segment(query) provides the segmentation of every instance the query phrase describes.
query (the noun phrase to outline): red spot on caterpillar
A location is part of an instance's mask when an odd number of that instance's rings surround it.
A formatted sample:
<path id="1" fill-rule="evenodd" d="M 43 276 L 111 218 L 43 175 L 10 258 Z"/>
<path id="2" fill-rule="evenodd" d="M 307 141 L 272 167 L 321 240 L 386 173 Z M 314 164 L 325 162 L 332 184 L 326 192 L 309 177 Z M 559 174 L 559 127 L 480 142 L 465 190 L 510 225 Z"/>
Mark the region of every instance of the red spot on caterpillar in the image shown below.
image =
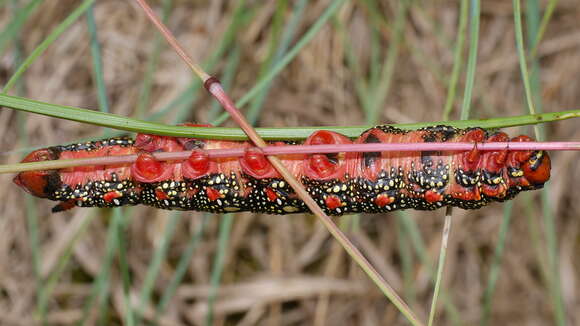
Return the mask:
<path id="1" fill-rule="evenodd" d="M 314 179 L 324 180 L 343 177 L 346 171 L 346 165 L 344 157 L 344 153 L 338 153 L 334 154 L 318 154 L 310 155 L 304 159 L 303 166 L 303 173 L 307 176 Z M 351 144 L 352 142 L 346 137 L 335 132 L 322 130 L 314 133 L 305 141 L 304 145 L 342 144 Z"/>
<path id="2" fill-rule="evenodd" d="M 311 168 L 316 174 L 318 178 L 327 178 L 331 176 L 336 170 L 335 165 L 330 161 L 326 155 L 320 154 L 316 154 L 311 156 L 310 161 L 309 159 Z"/>
<path id="3" fill-rule="evenodd" d="M 333 210 L 342 206 L 342 203 L 340 199 L 336 196 L 327 196 L 325 200 L 325 204 L 328 209 Z"/>
<path id="4" fill-rule="evenodd" d="M 214 201 L 221 197 L 221 195 L 218 190 L 215 189 L 211 187 L 207 187 L 206 189 L 206 193 L 208 198 L 210 201 Z"/>
<path id="5" fill-rule="evenodd" d="M 240 160 L 240 164 L 244 172 L 258 179 L 279 177 L 279 175 L 273 167 L 260 149 L 252 147 L 246 149 L 244 156 Z"/>
<path id="6" fill-rule="evenodd" d="M 210 160 L 208 156 L 204 151 L 197 150 L 192 152 L 190 156 L 182 165 L 182 173 L 184 177 L 191 179 L 196 179 L 201 177 L 205 175 L 209 172 L 210 168 Z"/>
<path id="7" fill-rule="evenodd" d="M 485 166 L 487 171 L 495 173 L 499 171 L 504 168 L 507 159 L 508 153 L 507 149 L 500 151 L 492 151 L 484 153 L 482 161 L 482 166 Z M 508 142 L 509 138 L 506 133 L 501 132 L 497 132 L 489 137 L 485 142 Z"/>
<path id="8" fill-rule="evenodd" d="M 268 200 L 272 202 L 276 200 L 278 197 L 278 196 L 274 190 L 268 187 L 267 189 L 266 187 L 266 193 Z"/>
<path id="9" fill-rule="evenodd" d="M 424 194 L 424 197 L 427 202 L 432 203 L 438 202 L 443 200 L 443 196 L 437 192 L 431 190 L 427 190 Z"/>
<path id="10" fill-rule="evenodd" d="M 481 157 L 480 151 L 477 148 L 477 143 L 482 143 L 485 139 L 485 131 L 481 129 L 472 129 L 465 134 L 461 140 L 465 142 L 474 142 L 474 148 L 466 153 L 464 154 L 464 158 L 463 163 L 466 170 L 472 171 L 476 170 L 479 164 Z"/>
<path id="11" fill-rule="evenodd" d="M 171 179 L 175 176 L 173 172 L 175 165 L 158 161 L 151 153 L 141 153 L 136 160 L 131 166 L 131 174 L 136 181 L 147 183 L 157 182 Z"/>
<path id="12" fill-rule="evenodd" d="M 383 207 L 394 202 L 394 198 L 389 196 L 386 194 L 380 194 L 375 198 L 374 202 L 377 206 L 382 207 Z"/>
<path id="13" fill-rule="evenodd" d="M 113 200 L 114 199 L 122 197 L 122 193 L 121 193 L 117 191 L 109 191 L 103 195 L 103 200 L 108 203 L 112 202 Z"/>
<path id="14" fill-rule="evenodd" d="M 164 191 L 160 189 L 156 189 L 155 191 L 155 195 L 158 200 L 165 200 L 169 198 L 169 197 Z"/>
<path id="15" fill-rule="evenodd" d="M 148 153 L 143 153 L 138 156 L 136 161 L 131 165 L 131 169 L 133 177 L 138 181 L 148 183 L 159 181 L 161 176 L 163 176 L 164 172 L 163 164 L 155 158 L 152 154 Z"/>

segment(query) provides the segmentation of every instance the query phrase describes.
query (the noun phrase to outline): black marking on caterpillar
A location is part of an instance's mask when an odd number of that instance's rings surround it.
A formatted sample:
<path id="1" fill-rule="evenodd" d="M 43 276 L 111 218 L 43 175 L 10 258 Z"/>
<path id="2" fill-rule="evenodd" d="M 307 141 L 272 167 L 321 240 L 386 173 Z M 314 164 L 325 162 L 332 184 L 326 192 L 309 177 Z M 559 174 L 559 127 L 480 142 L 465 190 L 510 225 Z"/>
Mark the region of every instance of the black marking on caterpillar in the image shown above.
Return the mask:
<path id="1" fill-rule="evenodd" d="M 509 200 L 521 191 L 541 188 L 550 176 L 550 158 L 544 151 L 504 151 L 479 153 L 475 147 L 471 152 L 450 152 L 432 151 L 401 153 L 390 152 L 319 154 L 297 157 L 281 157 L 287 166 L 294 166 L 294 172 L 315 201 L 330 215 L 340 215 L 354 213 L 382 213 L 402 209 L 432 210 L 445 206 L 452 206 L 468 209 L 477 209 L 491 202 Z M 259 153 L 248 153 L 241 159 L 204 159 L 203 155 L 183 162 L 170 162 L 142 161 L 156 166 L 160 176 L 141 174 L 138 164 L 87 168 L 83 167 L 63 170 L 22 172 L 15 178 L 15 182 L 33 195 L 61 202 L 52 211 L 61 211 L 73 206 L 88 207 L 110 207 L 142 204 L 163 209 L 197 210 L 217 213 L 247 211 L 274 214 L 284 214 L 308 212 L 308 208 L 288 185 Z M 248 147 L 248 143 L 144 135 L 140 134 L 135 141 L 128 138 L 115 138 L 92 142 L 46 148 L 30 153 L 24 162 L 83 157 L 130 154 L 148 152 L 243 146 Z M 434 126 L 407 132 L 390 126 L 378 126 L 364 132 L 355 142 L 370 143 L 385 142 L 460 142 L 508 141 L 507 135 L 501 132 L 489 132 L 481 128 L 459 129 L 446 126 Z M 332 132 L 318 131 L 306 140 L 305 144 L 338 143 L 350 143 L 346 137 Z M 511 141 L 529 141 L 530 137 L 518 136 Z M 198 169 L 200 173 L 187 172 L 186 165 Z"/>

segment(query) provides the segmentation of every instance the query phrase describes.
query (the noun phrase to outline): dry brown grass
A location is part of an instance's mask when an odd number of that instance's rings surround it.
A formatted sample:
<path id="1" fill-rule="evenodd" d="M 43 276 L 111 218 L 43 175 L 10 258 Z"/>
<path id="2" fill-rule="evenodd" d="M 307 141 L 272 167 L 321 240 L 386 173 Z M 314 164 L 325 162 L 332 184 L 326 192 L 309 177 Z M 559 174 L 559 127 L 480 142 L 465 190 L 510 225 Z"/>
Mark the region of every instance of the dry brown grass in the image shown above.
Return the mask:
<path id="1" fill-rule="evenodd" d="M 266 324 L 275 325 L 404 325 L 402 318 L 315 219 L 309 216 L 279 216 L 239 214 L 235 219 L 227 256 L 223 281 L 215 307 L 217 324 L 238 325 Z M 334 26 L 328 24 L 274 82 L 259 122 L 263 126 L 351 125 L 364 123 L 364 116 L 353 88 L 354 74 L 346 64 L 341 37 Z M 414 4 L 407 17 L 401 50 L 393 81 L 380 120 L 386 123 L 440 120 L 446 96 L 446 82 L 440 79 L 451 71 L 458 5 L 454 1 Z M 548 325 L 554 323 L 549 292 L 541 271 L 546 267 L 545 243 L 538 191 L 515 200 L 514 214 L 492 309 L 491 325 Z M 135 108 L 155 30 L 132 1 L 100 0 L 95 10 L 103 50 L 104 74 L 113 113 L 130 116 Z M 515 46 L 513 20 L 510 2 L 496 0 L 483 2 L 479 60 L 474 97 L 473 116 L 484 118 L 523 114 L 525 110 L 522 85 Z M 455 210 L 444 282 L 466 325 L 479 324 L 483 298 L 504 205 L 495 204 L 477 211 Z M 24 204 L 26 195 L 11 183 L 11 175 L 0 175 L 0 210 L 0 325 L 34 325 L 36 290 Z M 66 32 L 28 71 L 25 78 L 25 96 L 36 100 L 87 108 L 98 108 L 86 26 L 83 19 Z M 580 10 L 575 0 L 561 0 L 539 49 L 543 94 L 539 94 L 546 112 L 580 108 Z M 580 184 L 579 155 L 571 153 L 552 153 L 553 173 L 548 196 L 556 218 L 560 276 L 569 325 L 580 324 L 580 206 L 576 190 Z M 404 282 L 412 285 L 415 300 L 409 302 L 414 311 L 425 320 L 433 289 L 427 271 L 407 242 L 404 252 L 399 245 L 400 226 L 395 214 L 361 217 L 361 231 L 349 235 L 399 293 L 405 293 Z M 73 256 L 51 297 L 48 314 L 49 325 L 73 324 L 81 316 L 83 304 L 103 260 L 108 211 L 100 211 L 74 246 Z M 169 25 L 190 55 L 198 60 L 207 57 L 231 18 L 233 4 L 227 1 L 176 1 Z M 219 220 L 212 218 L 187 274 L 161 324 L 166 325 L 203 325 Z M 241 64 L 230 94 L 237 99 L 253 85 L 266 54 L 275 1 L 253 2 L 255 15 L 235 39 L 241 51 Z M 137 297 L 153 253 L 166 226 L 169 212 L 139 207 L 129 222 L 128 249 L 133 294 Z M 51 202 L 34 200 L 40 217 L 41 275 L 45 276 L 54 268 L 67 243 L 89 212 L 88 208 L 50 215 Z M 79 138 L 100 135 L 100 128 L 28 114 L 26 128 L 31 146 L 42 146 L 75 142 Z M 173 52 L 165 46 L 155 76 L 149 112 L 154 112 L 169 102 L 190 82 L 191 74 Z M 45 1 L 22 32 L 22 45 L 28 54 L 80 1 Z M 368 67 L 370 47 L 368 16 L 360 2 L 348 2 L 337 17 L 348 28 L 363 67 Z M 190 236 L 199 227 L 201 213 L 188 213 L 182 218 L 156 283 L 155 297 L 164 289 Z M 419 227 L 432 260 L 438 255 L 444 212 L 407 212 Z M 0 110 L 0 142 L 3 153 L 24 147 L 17 136 L 16 111 Z M 546 125 L 548 140 L 580 141 L 577 119 Z M 114 264 L 110 323 L 119 323 L 123 310 L 119 267 Z M 300 35 L 316 20 L 329 1 L 311 1 L 299 30 Z M 211 102 L 206 94 L 192 109 L 191 120 L 204 121 Z M 0 60 L 0 75 L 4 83 L 13 70 L 14 55 L 9 51 Z M 404 280 L 401 261 L 403 255 L 413 254 L 410 279 Z M 394 17 L 393 2 L 380 1 L 388 22 Z M 20 151 L 4 155 L 3 162 L 16 162 L 25 154 Z M 442 307 L 438 316 L 439 325 L 450 324 L 449 316 Z M 5 25 L 12 15 L 5 9 L 0 16 L 0 25 Z M 540 232 L 539 248 L 534 245 L 533 231 Z M 388 31 L 384 31 L 383 46 L 389 47 Z M 222 66 L 212 72 L 219 76 Z"/>

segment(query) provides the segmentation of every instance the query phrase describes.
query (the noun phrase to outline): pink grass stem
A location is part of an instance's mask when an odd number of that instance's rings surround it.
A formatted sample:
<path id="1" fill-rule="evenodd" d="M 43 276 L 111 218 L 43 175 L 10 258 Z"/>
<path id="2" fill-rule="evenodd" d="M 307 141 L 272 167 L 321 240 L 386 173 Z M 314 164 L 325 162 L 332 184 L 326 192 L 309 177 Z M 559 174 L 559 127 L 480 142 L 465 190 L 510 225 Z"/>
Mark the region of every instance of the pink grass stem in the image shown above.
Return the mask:
<path id="1" fill-rule="evenodd" d="M 343 152 L 387 152 L 391 151 L 402 152 L 435 151 L 467 151 L 474 148 L 474 143 L 463 142 L 459 143 L 389 143 L 321 145 L 297 145 L 269 146 L 261 148 L 265 155 L 300 155 Z M 138 155 L 129 155 L 109 156 L 78 159 L 46 161 L 18 164 L 18 169 L 6 169 L 6 171 L 0 167 L 0 173 L 23 171 L 57 169 L 77 166 L 125 164 L 134 162 Z M 541 150 L 564 151 L 568 150 L 580 151 L 580 142 L 492 142 L 477 144 L 478 151 L 499 151 L 507 149 L 511 151 L 530 150 Z M 231 148 L 229 149 L 216 149 L 204 150 L 210 158 L 242 157 L 247 149 L 241 148 Z M 172 160 L 185 160 L 191 155 L 191 151 L 152 153 L 156 158 L 163 161 Z"/>

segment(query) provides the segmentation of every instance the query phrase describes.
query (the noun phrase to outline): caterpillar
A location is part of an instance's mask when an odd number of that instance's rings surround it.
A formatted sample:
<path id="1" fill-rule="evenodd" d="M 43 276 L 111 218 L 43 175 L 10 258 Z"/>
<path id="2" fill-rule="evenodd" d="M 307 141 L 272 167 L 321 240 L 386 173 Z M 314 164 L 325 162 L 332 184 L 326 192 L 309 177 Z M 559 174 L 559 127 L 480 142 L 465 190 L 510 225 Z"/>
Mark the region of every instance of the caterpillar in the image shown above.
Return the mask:
<path id="1" fill-rule="evenodd" d="M 209 140 L 138 134 L 134 140 L 129 138 L 114 138 L 97 141 L 39 149 L 26 156 L 22 162 L 26 162 L 119 155 L 140 154 L 134 163 L 109 166 L 86 166 L 55 170 L 20 172 L 13 181 L 32 195 L 61 202 L 52 209 L 54 213 L 74 207 L 110 207 L 142 204 L 163 209 L 195 210 L 217 213 L 245 211 L 274 214 L 308 213 L 308 209 L 260 151 L 252 148 L 248 142 Z M 501 202 L 512 198 L 521 191 L 542 188 L 550 176 L 550 158 L 545 151 L 498 151 L 480 152 L 475 145 L 473 150 L 465 152 L 451 152 L 431 151 L 398 153 L 387 152 L 286 155 L 279 156 L 283 163 L 301 182 L 317 203 L 330 215 L 340 215 L 352 213 L 382 213 L 402 209 L 433 210 L 447 205 L 467 209 L 477 209 L 493 201 Z M 506 133 L 478 128 L 458 129 L 447 126 L 435 126 L 409 131 L 383 125 L 365 131 L 354 142 L 343 135 L 329 131 L 318 131 L 309 136 L 304 143 L 308 145 L 325 144 L 419 142 L 519 142 L 532 141 L 527 135 L 509 139 Z M 243 157 L 210 159 L 203 149 L 240 147 L 247 148 Z M 162 162 L 155 159 L 153 152 L 170 152 L 192 150 L 192 154 L 187 160 Z M 283 145 L 282 141 L 272 145 Z"/>

